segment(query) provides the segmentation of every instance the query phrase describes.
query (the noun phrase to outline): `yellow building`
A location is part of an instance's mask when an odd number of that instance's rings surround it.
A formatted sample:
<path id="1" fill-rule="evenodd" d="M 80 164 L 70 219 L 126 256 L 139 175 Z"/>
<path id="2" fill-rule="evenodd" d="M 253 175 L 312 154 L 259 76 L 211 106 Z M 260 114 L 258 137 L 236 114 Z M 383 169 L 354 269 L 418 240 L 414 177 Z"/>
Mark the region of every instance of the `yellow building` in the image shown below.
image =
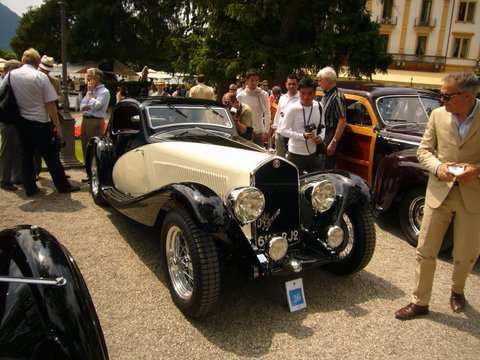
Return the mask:
<path id="1" fill-rule="evenodd" d="M 388 53 L 394 58 L 390 69 L 440 73 L 456 71 L 478 71 L 480 66 L 480 0 L 368 0 L 367 9 L 371 12 L 372 20 L 381 23 L 380 32 L 385 38 Z"/>

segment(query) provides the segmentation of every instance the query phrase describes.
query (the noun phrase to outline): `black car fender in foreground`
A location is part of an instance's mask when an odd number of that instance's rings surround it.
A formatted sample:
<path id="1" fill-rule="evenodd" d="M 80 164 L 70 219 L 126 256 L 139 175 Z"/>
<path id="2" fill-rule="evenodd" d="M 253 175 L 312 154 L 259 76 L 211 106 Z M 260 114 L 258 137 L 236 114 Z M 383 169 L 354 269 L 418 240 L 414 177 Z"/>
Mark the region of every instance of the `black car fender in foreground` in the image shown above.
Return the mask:
<path id="1" fill-rule="evenodd" d="M 103 333 L 92 300 L 80 271 L 69 252 L 47 231 L 36 226 L 24 225 L 0 232 L 0 359 L 55 359 L 102 360 L 109 359 Z"/>

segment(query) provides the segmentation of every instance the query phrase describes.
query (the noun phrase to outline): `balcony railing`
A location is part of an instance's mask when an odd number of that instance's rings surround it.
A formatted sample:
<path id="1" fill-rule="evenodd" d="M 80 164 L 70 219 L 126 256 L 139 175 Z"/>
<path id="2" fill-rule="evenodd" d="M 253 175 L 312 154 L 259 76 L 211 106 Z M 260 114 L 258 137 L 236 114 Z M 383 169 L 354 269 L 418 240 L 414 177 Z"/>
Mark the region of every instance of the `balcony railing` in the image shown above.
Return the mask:
<path id="1" fill-rule="evenodd" d="M 428 19 L 420 18 L 416 17 L 418 18 L 415 18 L 415 27 L 425 27 L 434 28 L 436 25 L 437 20 L 435 17 L 432 21 L 432 19 Z"/>
<path id="2" fill-rule="evenodd" d="M 446 62 L 446 58 L 442 56 L 421 55 L 409 54 L 391 54 L 392 58 L 392 66 L 399 69 L 408 68 L 417 68 L 432 71 L 439 71 L 444 68 Z"/>
<path id="3" fill-rule="evenodd" d="M 394 26 L 397 25 L 397 17 L 385 17 L 377 16 L 376 22 L 383 25 L 390 25 Z"/>

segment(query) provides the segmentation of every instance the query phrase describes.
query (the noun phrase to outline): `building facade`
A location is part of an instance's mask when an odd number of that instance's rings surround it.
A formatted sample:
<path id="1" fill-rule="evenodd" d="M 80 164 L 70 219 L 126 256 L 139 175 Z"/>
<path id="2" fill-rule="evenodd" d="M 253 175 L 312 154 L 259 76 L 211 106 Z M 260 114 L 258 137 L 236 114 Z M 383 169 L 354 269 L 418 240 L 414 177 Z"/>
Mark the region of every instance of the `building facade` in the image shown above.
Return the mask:
<path id="1" fill-rule="evenodd" d="M 399 69 L 436 72 L 469 71 L 479 71 L 480 65 L 480 0 L 367 0 L 367 8 L 371 13 L 372 19 L 380 24 L 380 32 L 384 38 L 387 51 L 393 58 L 391 69 Z"/>

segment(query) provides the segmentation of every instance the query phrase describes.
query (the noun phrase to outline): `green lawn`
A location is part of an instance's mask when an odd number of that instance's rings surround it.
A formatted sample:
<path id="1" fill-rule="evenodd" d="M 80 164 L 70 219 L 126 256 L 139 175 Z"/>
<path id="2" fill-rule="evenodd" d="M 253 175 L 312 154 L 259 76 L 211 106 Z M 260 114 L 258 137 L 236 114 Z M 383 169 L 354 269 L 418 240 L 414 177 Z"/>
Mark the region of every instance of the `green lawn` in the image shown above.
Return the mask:
<path id="1" fill-rule="evenodd" d="M 75 139 L 75 153 L 76 157 L 79 161 L 83 163 L 84 162 L 82 149 L 81 145 L 81 141 L 77 139 L 76 141 Z"/>

